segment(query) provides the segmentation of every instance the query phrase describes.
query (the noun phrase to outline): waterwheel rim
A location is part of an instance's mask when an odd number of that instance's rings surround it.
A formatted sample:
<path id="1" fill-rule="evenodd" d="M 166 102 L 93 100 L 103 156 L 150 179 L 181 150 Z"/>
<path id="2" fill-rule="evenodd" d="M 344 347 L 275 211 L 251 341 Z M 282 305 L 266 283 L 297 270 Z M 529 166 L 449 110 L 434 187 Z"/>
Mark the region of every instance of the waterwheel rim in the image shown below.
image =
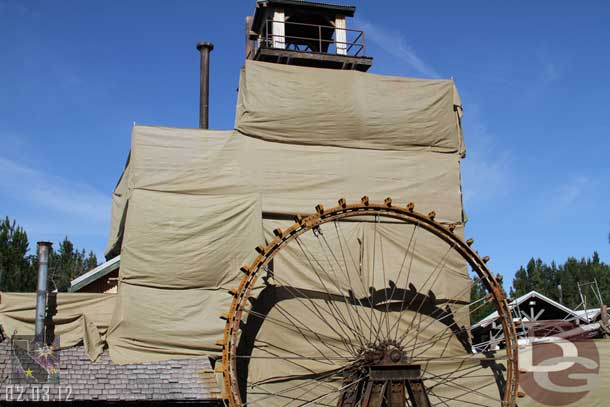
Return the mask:
<path id="1" fill-rule="evenodd" d="M 365 196 L 361 203 L 349 205 L 342 198 L 336 208 L 324 209 L 320 204 L 313 215 L 296 218 L 294 224 L 274 231 L 275 237 L 269 244 L 257 248 L 259 254 L 251 265 L 241 267 L 244 274 L 239 287 L 230 291 L 234 298 L 230 310 L 222 317 L 227 320 L 223 342 L 222 369 L 225 399 L 230 406 L 261 405 L 330 405 L 334 406 L 457 405 L 514 406 L 518 388 L 517 343 L 512 317 L 500 284 L 487 267 L 487 258 L 481 258 L 471 247 L 472 241 L 465 241 L 455 232 L 455 225 L 438 223 L 435 213 L 423 214 L 415 211 L 414 205 L 396 206 L 389 198 L 382 204 L 370 203 Z M 457 317 L 467 310 L 468 315 L 488 302 L 497 313 L 503 337 L 498 343 L 504 348 L 501 355 L 475 353 L 469 330 L 457 322 Z M 440 279 L 447 275 L 433 271 L 445 266 L 449 255 L 462 259 L 486 292 L 484 297 L 464 302 L 465 292 L 442 301 L 434 295 Z M 384 240 L 379 231 L 387 222 L 393 225 L 410 225 L 411 231 L 401 236 L 402 242 L 408 242 L 399 270 L 385 270 L 384 263 Z M 411 281 L 413 260 L 418 255 L 417 240 L 422 233 L 443 243 L 448 252 L 438 257 L 425 276 L 420 275 L 416 285 Z M 304 284 L 273 266 L 291 251 L 300 252 L 309 264 L 310 280 Z M 373 239 L 359 245 L 368 247 L 368 257 L 353 252 L 353 241 L 345 237 L 345 227 L 350 223 L 368 223 L 369 234 L 373 230 Z M 484 376 L 496 380 L 497 391 L 485 393 L 471 383 L 481 382 Z M 392 380 L 379 380 L 381 368 L 395 371 Z M 308 238 L 321 245 L 317 256 L 309 246 Z M 372 399 L 366 392 L 380 394 L 381 400 Z M 437 370 L 442 362 L 455 368 Z M 400 395 L 404 400 L 393 399 L 392 389 Z M 464 347 L 463 355 L 456 352 L 456 344 Z M 301 336 L 299 344 L 286 338 Z M 391 366 L 386 368 L 379 360 L 386 360 Z M 380 356 L 377 361 L 372 356 L 376 351 Z"/>

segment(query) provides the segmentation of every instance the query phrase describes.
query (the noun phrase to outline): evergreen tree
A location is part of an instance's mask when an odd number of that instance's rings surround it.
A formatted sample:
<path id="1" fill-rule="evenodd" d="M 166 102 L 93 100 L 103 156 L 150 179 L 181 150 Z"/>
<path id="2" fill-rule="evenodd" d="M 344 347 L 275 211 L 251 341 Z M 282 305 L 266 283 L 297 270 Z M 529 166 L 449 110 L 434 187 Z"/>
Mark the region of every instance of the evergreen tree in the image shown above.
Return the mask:
<path id="1" fill-rule="evenodd" d="M 81 251 L 75 249 L 73 244 L 66 235 L 63 241 L 59 245 L 57 251 L 52 252 L 49 259 L 50 277 L 52 281 L 53 288 L 59 291 L 66 291 L 69 287 L 72 280 L 97 266 L 97 259 L 95 255 L 91 250 L 88 256 L 83 248 Z"/>
<path id="2" fill-rule="evenodd" d="M 573 257 L 568 258 L 563 264 L 558 265 L 553 261 L 549 266 L 540 259 L 531 259 L 525 267 L 520 267 L 515 274 L 511 290 L 511 296 L 522 296 L 533 289 L 556 301 L 560 300 L 559 286 L 561 286 L 561 299 L 564 305 L 573 308 L 578 307 L 582 302 L 578 288 L 578 284 L 585 284 L 597 281 L 603 302 L 608 303 L 610 299 L 610 266 L 601 261 L 598 253 L 594 252 L 590 258 L 577 259 Z M 585 288 L 583 293 L 586 297 L 588 307 L 598 307 L 600 303 L 589 288 Z"/>
<path id="3" fill-rule="evenodd" d="M 38 259 L 36 254 L 28 255 L 29 244 L 27 235 L 24 229 L 7 217 L 0 222 L 0 291 L 11 292 L 32 292 L 36 290 L 37 280 Z M 97 266 L 97 258 L 91 250 L 88 254 L 84 249 L 78 251 L 66 236 L 63 241 L 58 245 L 56 250 L 51 250 L 49 257 L 49 282 L 48 286 L 50 290 L 66 291 L 73 279 Z"/>
<path id="4" fill-rule="evenodd" d="M 32 264 L 31 259 L 27 254 L 29 246 L 27 234 L 13 219 L 12 223 L 7 216 L 5 219 L 0 222 L 0 291 L 34 291 L 36 287 L 36 272 Z"/>
<path id="5" fill-rule="evenodd" d="M 486 300 L 482 300 L 471 306 L 470 313 L 470 318 L 471 324 L 475 324 L 485 317 L 496 310 L 493 304 Z M 481 281 L 480 281 L 476 275 L 471 282 L 471 302 L 474 302 L 488 295 L 489 293 Z M 502 289 L 505 295 L 504 289 Z"/>
<path id="6" fill-rule="evenodd" d="M 87 257 L 84 256 L 85 252 L 83 248 L 83 253 L 84 263 L 83 273 L 93 269 L 94 268 L 98 266 L 97 258 L 93 251 L 90 251 Z"/>
<path id="7" fill-rule="evenodd" d="M 532 290 L 531 289 L 525 268 L 522 265 L 516 272 L 510 292 L 511 297 L 518 297 Z"/>

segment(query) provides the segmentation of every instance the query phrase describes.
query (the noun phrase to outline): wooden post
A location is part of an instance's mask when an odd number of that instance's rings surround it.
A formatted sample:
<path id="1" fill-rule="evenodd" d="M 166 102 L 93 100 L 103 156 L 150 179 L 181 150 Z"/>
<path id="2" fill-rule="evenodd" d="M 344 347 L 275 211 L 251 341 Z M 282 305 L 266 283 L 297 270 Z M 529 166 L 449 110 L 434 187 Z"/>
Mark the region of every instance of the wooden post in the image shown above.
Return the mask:
<path id="1" fill-rule="evenodd" d="M 272 40 L 273 48 L 284 49 L 286 44 L 285 39 L 285 16 L 284 9 L 279 8 L 274 11 L 272 27 Z"/>
<path id="2" fill-rule="evenodd" d="M 254 57 L 255 45 L 254 40 L 252 40 L 250 36 L 253 17 L 251 16 L 247 16 L 245 22 L 245 42 L 246 40 L 245 47 L 245 59 L 253 59 Z"/>
<path id="3" fill-rule="evenodd" d="M 346 20 L 345 16 L 338 15 L 335 19 L 335 39 L 336 53 L 340 55 L 347 55 L 347 41 Z"/>

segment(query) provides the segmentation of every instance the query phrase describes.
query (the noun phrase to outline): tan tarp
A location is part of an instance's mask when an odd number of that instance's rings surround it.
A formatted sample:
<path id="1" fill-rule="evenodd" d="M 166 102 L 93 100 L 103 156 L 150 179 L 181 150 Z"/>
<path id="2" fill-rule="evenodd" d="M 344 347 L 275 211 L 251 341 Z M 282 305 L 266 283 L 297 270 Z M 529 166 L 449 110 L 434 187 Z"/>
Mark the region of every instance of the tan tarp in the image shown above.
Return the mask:
<path id="1" fill-rule="evenodd" d="M 115 304 L 115 294 L 64 293 L 50 294 L 56 299 L 56 308 L 53 312 L 54 334 L 60 337 L 60 344 L 62 348 L 76 345 L 83 342 L 86 351 L 91 360 L 96 360 L 103 351 L 106 333 Z M 0 293 L 0 324 L 7 335 L 34 335 L 34 330 L 36 299 L 36 293 Z M 49 304 L 53 303 L 50 299 Z"/>
<path id="2" fill-rule="evenodd" d="M 133 130 L 130 162 L 115 192 L 116 212 L 113 205 L 112 233 L 121 233 L 120 223 L 124 218 L 130 195 L 137 189 L 191 195 L 239 195 L 255 193 L 261 197 L 262 212 L 291 214 L 299 212 L 310 213 L 317 202 L 334 205 L 340 196 L 356 202 L 364 195 L 381 202 L 387 195 L 402 203 L 413 201 L 421 212 L 435 210 L 443 222 L 463 222 L 458 155 L 408 151 L 386 151 L 346 148 L 287 144 L 261 141 L 235 132 L 143 126 L 135 126 Z M 110 239 L 113 243 L 121 238 L 113 235 Z"/>
<path id="3" fill-rule="evenodd" d="M 459 178 L 459 157 L 452 154 L 366 150 L 334 147 L 300 146 L 257 140 L 237 133 L 136 126 L 134 130 L 130 163 L 119 185 L 120 202 L 117 206 L 128 213 L 113 213 L 113 222 L 124 222 L 124 235 L 115 241 L 122 241 L 121 297 L 109 338 L 113 360 L 122 363 L 149 358 L 174 357 L 178 354 L 195 355 L 216 348 L 214 343 L 222 334 L 222 323 L 216 316 L 227 308 L 219 306 L 203 320 L 200 312 L 184 312 L 177 309 L 190 304 L 194 310 L 220 287 L 226 288 L 236 285 L 239 265 L 251 258 L 254 246 L 263 241 L 261 225 L 262 213 L 285 213 L 310 212 L 316 201 L 331 205 L 330 199 L 342 196 L 353 201 L 366 194 L 379 201 L 389 194 L 398 202 L 414 201 L 422 211 L 437 210 L 440 218 L 450 222 L 460 222 L 462 218 Z M 169 319 L 158 318 L 159 324 L 134 325 L 131 320 L 144 320 L 151 311 L 149 307 L 160 308 L 154 297 L 175 296 L 176 305 L 170 306 Z M 194 326 L 199 347 L 184 346 L 178 338 L 192 336 Z M 132 298 L 130 293 L 136 286 L 148 288 L 149 297 Z M 163 326 L 175 336 L 168 341 L 157 326 Z M 180 324 L 173 318 L 180 314 Z M 157 317 L 165 313 L 153 312 Z M 143 354 L 138 348 L 148 349 Z"/>
<path id="4" fill-rule="evenodd" d="M 245 136 L 239 133 L 141 126 L 134 126 L 129 164 L 115 192 L 112 230 L 118 234 L 111 237 L 109 246 L 122 242 L 119 301 L 108 340 L 113 361 L 122 363 L 201 354 L 217 347 L 214 343 L 221 337 L 223 324 L 216 316 L 228 308 L 219 304 L 202 319 L 201 302 L 209 303 L 209 296 L 226 294 L 216 290 L 237 286 L 240 265 L 251 260 L 254 254 L 253 248 L 264 241 L 262 220 L 284 214 L 311 213 L 316 202 L 332 206 L 340 196 L 356 202 L 363 194 L 378 202 L 390 195 L 398 205 L 413 201 L 422 212 L 436 210 L 441 221 L 461 224 L 463 220 L 459 171 L 459 155 L 417 151 L 393 151 L 276 143 Z M 407 230 L 401 231 L 382 226 L 389 239 L 396 243 Z M 155 315 L 157 323 L 139 324 L 133 322 L 146 320 L 148 315 Z M 196 347 L 179 339 L 197 337 Z M 463 289 L 464 273 L 462 268 L 461 281 L 451 288 Z M 396 266 L 397 255 L 386 260 L 389 266 Z M 169 299 L 162 306 L 156 297 Z M 442 293 L 450 296 L 456 292 L 450 290 Z M 452 279 L 443 279 L 445 285 Z M 142 297 L 133 297 L 135 291 Z"/>
<path id="5" fill-rule="evenodd" d="M 219 313 L 228 309 L 232 298 L 223 290 L 189 289 L 161 289 L 122 283 L 119 287 L 113 325 L 109 332 L 107 340 L 111 359 L 118 364 L 149 362 L 164 360 L 218 355 L 220 348 L 213 342 L 222 338 L 221 334 L 225 322 L 219 318 Z"/>
<path id="6" fill-rule="evenodd" d="M 350 71 L 300 67 L 252 61 L 247 61 L 241 77 L 235 125 L 236 129 L 244 134 L 266 140 L 286 143 L 388 150 L 422 150 L 463 154 L 465 150 L 460 124 L 461 104 L 457 90 L 452 80 L 431 80 L 386 76 Z"/>
<path id="7" fill-rule="evenodd" d="M 253 259 L 255 246 L 270 237 L 267 221 L 298 213 L 311 213 L 318 202 L 333 207 L 340 196 L 356 203 L 363 194 L 378 202 L 390 195 L 398 205 L 414 201 L 421 212 L 436 211 L 441 222 L 463 224 L 459 163 L 464 150 L 460 125 L 461 105 L 453 82 L 421 80 L 283 66 L 248 61 L 241 77 L 235 131 L 220 131 L 134 126 L 129 162 L 113 195 L 112 225 L 107 254 L 115 254 L 121 248 L 119 301 L 108 337 L 113 361 L 123 363 L 196 355 L 219 349 L 214 343 L 221 337 L 223 324 L 216 316 L 227 309 L 228 299 L 221 289 L 237 286 L 240 265 Z M 463 265 L 453 263 L 455 273 L 435 286 L 439 296 L 455 297 L 467 281 Z M 395 225 L 380 226 L 394 250 L 385 261 L 386 266 L 396 268 L 400 251 L 404 249 L 403 234 L 410 232 Z M 298 281 L 308 273 L 302 261 L 287 268 L 288 275 Z M 417 267 L 429 267 L 438 250 L 430 254 L 417 254 Z M 357 233 L 371 235 L 371 228 L 362 224 L 352 231 L 352 246 Z"/>
<path id="8" fill-rule="evenodd" d="M 128 182 L 130 178 L 129 156 L 127 162 L 127 163 L 115 188 L 112 195 L 111 210 L 111 224 L 108 243 L 105 252 L 106 257 L 109 259 L 116 256 L 120 253 L 122 235 L 123 233 L 126 211 L 126 207 L 128 195 Z"/>
<path id="9" fill-rule="evenodd" d="M 408 224 L 380 222 L 345 222 L 322 225 L 320 229 L 324 236 L 322 245 L 314 234 L 306 234 L 299 239 L 306 251 L 296 244 L 288 244 L 274 260 L 274 270 L 276 275 L 292 286 L 310 289 L 322 289 L 320 279 L 327 291 L 340 294 L 338 288 L 349 287 L 357 297 L 369 296 L 369 287 L 389 287 L 390 280 L 399 288 L 408 289 L 410 283 L 420 293 L 427 295 L 431 293 L 440 301 L 449 299 L 467 303 L 470 297 L 469 278 L 464 272 L 466 265 L 464 260 L 454 251 L 450 251 L 450 246 L 441 242 L 431 234 Z M 288 221 L 264 219 L 263 226 L 267 241 L 273 239 L 273 230 L 278 227 L 284 230 L 292 224 Z M 310 264 L 312 258 L 323 259 L 323 264 Z M 363 263 L 361 270 L 354 270 L 355 264 Z M 362 242 L 362 262 L 359 258 L 360 242 Z M 458 235 L 463 235 L 463 227 L 456 229 Z"/>
<path id="10" fill-rule="evenodd" d="M 203 196 L 151 191 L 138 189 L 132 194 L 126 224 L 127 233 L 124 238 L 120 270 L 122 282 L 137 285 L 165 289 L 190 289 L 194 288 L 213 289 L 224 287 L 233 281 L 240 267 L 261 241 L 262 234 L 259 202 L 256 195 Z"/>

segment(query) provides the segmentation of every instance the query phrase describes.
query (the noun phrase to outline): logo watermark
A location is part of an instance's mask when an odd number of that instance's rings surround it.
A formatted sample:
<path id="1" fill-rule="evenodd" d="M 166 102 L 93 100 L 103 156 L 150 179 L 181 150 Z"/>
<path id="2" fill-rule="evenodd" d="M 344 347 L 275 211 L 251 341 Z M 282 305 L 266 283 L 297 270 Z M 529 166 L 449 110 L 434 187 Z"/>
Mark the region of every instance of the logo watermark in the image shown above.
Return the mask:
<path id="1" fill-rule="evenodd" d="M 14 384 L 55 384 L 59 383 L 60 375 L 60 354 L 57 350 L 59 349 L 59 337 L 56 337 L 52 344 L 43 344 L 37 343 L 32 335 L 16 335 L 11 338 L 11 369 L 10 382 Z"/>
<path id="2" fill-rule="evenodd" d="M 575 403 L 582 399 L 599 385 L 600 356 L 594 341 L 590 339 L 567 339 L 559 337 L 550 336 L 541 338 L 530 337 L 521 344 L 519 351 L 519 367 L 521 371 L 519 383 L 524 391 L 529 397 L 543 405 L 550 406 L 563 406 Z"/>
<path id="3" fill-rule="evenodd" d="M 3 386 L 3 401 L 24 402 L 71 401 L 72 391 L 71 386 L 62 386 L 60 382 L 60 355 L 59 348 L 60 340 L 57 336 L 52 344 L 42 344 L 35 341 L 32 335 L 14 335 L 10 340 L 10 371 L 7 384 Z"/>

